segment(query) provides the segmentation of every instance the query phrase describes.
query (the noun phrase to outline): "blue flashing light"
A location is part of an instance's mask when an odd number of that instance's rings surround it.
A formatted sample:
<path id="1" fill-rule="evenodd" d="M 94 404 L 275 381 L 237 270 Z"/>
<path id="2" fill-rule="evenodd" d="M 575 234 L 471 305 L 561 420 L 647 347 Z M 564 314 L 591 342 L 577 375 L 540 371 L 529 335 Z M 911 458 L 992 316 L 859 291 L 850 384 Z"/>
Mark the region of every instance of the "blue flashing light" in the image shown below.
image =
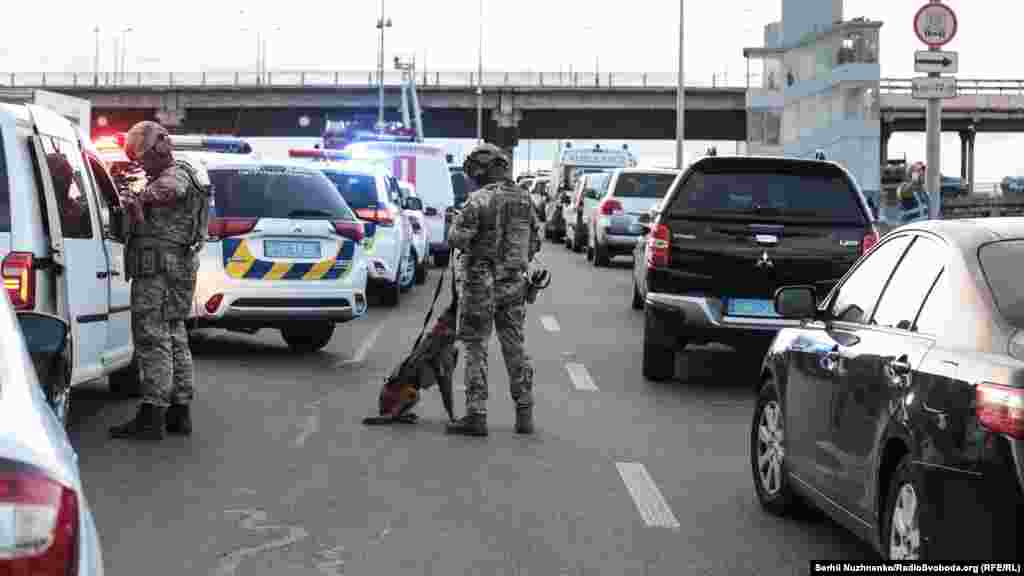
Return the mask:
<path id="1" fill-rule="evenodd" d="M 172 136 L 172 145 L 174 149 L 185 151 L 199 151 L 217 153 L 244 154 L 252 154 L 253 150 L 250 144 L 246 141 L 242 139 L 233 137 L 179 136 Z"/>

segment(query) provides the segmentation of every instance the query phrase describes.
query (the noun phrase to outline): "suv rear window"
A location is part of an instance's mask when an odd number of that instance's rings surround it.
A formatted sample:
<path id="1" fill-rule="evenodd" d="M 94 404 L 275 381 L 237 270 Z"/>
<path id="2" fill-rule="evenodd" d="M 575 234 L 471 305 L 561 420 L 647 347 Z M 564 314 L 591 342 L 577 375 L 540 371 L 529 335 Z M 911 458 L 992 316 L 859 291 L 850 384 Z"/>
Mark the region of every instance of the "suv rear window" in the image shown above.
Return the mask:
<path id="1" fill-rule="evenodd" d="M 864 225 L 866 220 L 855 189 L 844 173 L 836 167 L 827 164 L 744 159 L 711 162 L 699 166 L 689 175 L 673 198 L 669 207 L 669 215 L 679 217 L 700 217 L 744 220 L 768 218 L 797 222 Z"/>
<path id="2" fill-rule="evenodd" d="M 369 175 L 332 171 L 324 171 L 324 173 L 337 189 L 349 207 L 353 209 L 376 208 L 378 204 L 378 194 L 375 177 Z"/>
<path id="3" fill-rule="evenodd" d="M 0 232 L 11 232 L 11 200 L 10 195 L 5 153 L 2 140 L 0 140 Z"/>
<path id="4" fill-rule="evenodd" d="M 1003 317 L 1016 328 L 1024 328 L 1024 291 L 1020 290 L 1022 275 L 1020 271 L 1024 258 L 1024 239 L 1016 239 L 996 242 L 984 245 L 979 250 L 978 255 L 980 266 L 986 278 L 996 304 Z"/>
<path id="5" fill-rule="evenodd" d="M 663 198 L 668 189 L 676 178 L 676 174 L 632 173 L 620 173 L 613 196 L 627 198 Z"/>
<path id="6" fill-rule="evenodd" d="M 221 168 L 208 170 L 215 192 L 215 212 L 218 217 L 257 218 L 356 220 L 355 215 L 329 179 L 317 170 L 275 166 L 257 166 L 240 168 Z"/>

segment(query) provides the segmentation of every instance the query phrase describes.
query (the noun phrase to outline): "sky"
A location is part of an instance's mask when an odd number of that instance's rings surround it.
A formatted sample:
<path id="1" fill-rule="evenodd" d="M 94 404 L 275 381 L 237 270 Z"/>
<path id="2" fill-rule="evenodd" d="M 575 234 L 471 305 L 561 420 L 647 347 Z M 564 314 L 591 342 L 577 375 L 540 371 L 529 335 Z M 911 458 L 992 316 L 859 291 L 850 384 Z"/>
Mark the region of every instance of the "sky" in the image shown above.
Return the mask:
<path id="1" fill-rule="evenodd" d="M 99 37 L 99 69 L 112 70 L 119 31 L 132 27 L 126 37 L 126 71 L 254 70 L 257 56 L 257 29 L 267 40 L 268 69 L 317 70 L 375 70 L 379 40 L 375 25 L 382 5 L 376 0 L 304 0 L 293 10 L 283 3 L 253 3 L 252 7 L 226 2 L 177 0 L 158 11 L 159 3 L 98 0 L 91 2 L 53 0 L 43 3 L 17 2 L 17 9 L 5 8 L 8 21 L 44 20 L 59 40 L 39 42 L 38 26 L 8 27 L 0 38 L 0 73 L 22 71 L 92 71 Z M 679 0 L 635 0 L 629 4 L 570 0 L 442 0 L 384 0 L 384 14 L 393 21 L 384 38 L 387 63 L 396 55 L 416 57 L 420 70 L 474 70 L 477 65 L 480 22 L 483 30 L 482 53 L 484 71 L 579 71 L 675 73 L 678 53 Z M 746 64 L 741 49 L 763 44 L 763 25 L 781 18 L 782 0 L 685 0 L 684 61 L 687 84 L 710 84 L 713 76 L 737 86 L 745 83 Z M 959 34 L 946 48 L 960 52 L 960 78 L 1024 78 L 1024 67 L 1009 48 L 1019 35 L 1024 3 L 1013 0 L 945 0 L 958 13 Z M 883 77 L 913 77 L 913 51 L 923 48 L 912 31 L 912 17 L 924 0 L 844 0 L 844 18 L 863 16 L 882 21 L 880 44 Z M 1024 167 L 1010 151 L 1024 144 L 1024 135 L 978 135 L 978 179 L 998 179 L 1007 174 L 1024 174 Z M 918 159 L 924 155 L 924 135 L 898 134 L 890 142 L 891 155 Z M 943 173 L 959 175 L 959 141 L 954 133 L 943 138 Z M 687 142 L 688 156 L 703 151 L 707 143 Z M 662 141 L 660 151 L 671 163 L 673 145 Z"/>

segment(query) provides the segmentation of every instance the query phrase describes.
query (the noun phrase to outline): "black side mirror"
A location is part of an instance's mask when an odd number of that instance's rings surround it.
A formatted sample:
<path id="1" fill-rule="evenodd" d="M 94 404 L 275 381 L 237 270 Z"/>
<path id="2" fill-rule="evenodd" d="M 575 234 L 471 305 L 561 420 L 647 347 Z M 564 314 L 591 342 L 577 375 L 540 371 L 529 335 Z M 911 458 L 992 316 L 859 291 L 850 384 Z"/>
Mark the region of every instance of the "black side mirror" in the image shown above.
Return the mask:
<path id="1" fill-rule="evenodd" d="M 403 209 L 407 210 L 411 210 L 415 211 L 422 210 L 423 206 L 421 198 L 415 197 L 407 197 L 403 204 Z"/>
<path id="2" fill-rule="evenodd" d="M 813 286 L 785 286 L 776 290 L 774 297 L 774 306 L 777 313 L 783 318 L 796 319 L 805 319 L 814 318 L 817 313 L 816 293 Z"/>

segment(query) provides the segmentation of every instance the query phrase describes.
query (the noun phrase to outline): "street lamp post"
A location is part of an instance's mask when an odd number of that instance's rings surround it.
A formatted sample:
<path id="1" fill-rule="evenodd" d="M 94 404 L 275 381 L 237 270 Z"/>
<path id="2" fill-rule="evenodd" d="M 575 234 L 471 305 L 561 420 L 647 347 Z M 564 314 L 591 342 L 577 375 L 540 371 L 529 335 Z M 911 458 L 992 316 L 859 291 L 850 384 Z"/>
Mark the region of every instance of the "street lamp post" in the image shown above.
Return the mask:
<path id="1" fill-rule="evenodd" d="M 482 77 L 482 49 L 483 27 L 483 0 L 479 1 L 479 20 L 478 24 L 479 28 L 478 37 L 478 59 L 477 82 L 477 144 L 483 143 L 483 100 Z"/>
<path id="2" fill-rule="evenodd" d="M 684 139 L 685 95 L 684 72 L 684 6 L 685 0 L 680 0 L 679 5 L 679 31 L 678 64 L 677 93 L 676 118 L 676 160 L 677 168 L 682 170 L 684 166 Z"/>
<path id="3" fill-rule="evenodd" d="M 381 127 L 384 125 L 384 57 L 384 29 L 392 27 L 392 20 L 389 18 L 385 19 L 384 10 L 384 1 L 381 0 L 381 10 L 380 17 L 377 22 L 376 26 L 379 32 L 378 75 L 378 126 Z"/>
<path id="4" fill-rule="evenodd" d="M 100 44 L 100 29 L 98 25 L 94 27 L 95 41 L 94 64 L 94 76 L 98 78 L 99 70 Z"/>
<path id="5" fill-rule="evenodd" d="M 127 40 L 127 34 L 133 31 L 133 27 L 127 27 L 121 31 L 121 61 L 120 72 L 122 83 L 126 77 L 126 58 L 127 52 L 126 48 Z"/>

